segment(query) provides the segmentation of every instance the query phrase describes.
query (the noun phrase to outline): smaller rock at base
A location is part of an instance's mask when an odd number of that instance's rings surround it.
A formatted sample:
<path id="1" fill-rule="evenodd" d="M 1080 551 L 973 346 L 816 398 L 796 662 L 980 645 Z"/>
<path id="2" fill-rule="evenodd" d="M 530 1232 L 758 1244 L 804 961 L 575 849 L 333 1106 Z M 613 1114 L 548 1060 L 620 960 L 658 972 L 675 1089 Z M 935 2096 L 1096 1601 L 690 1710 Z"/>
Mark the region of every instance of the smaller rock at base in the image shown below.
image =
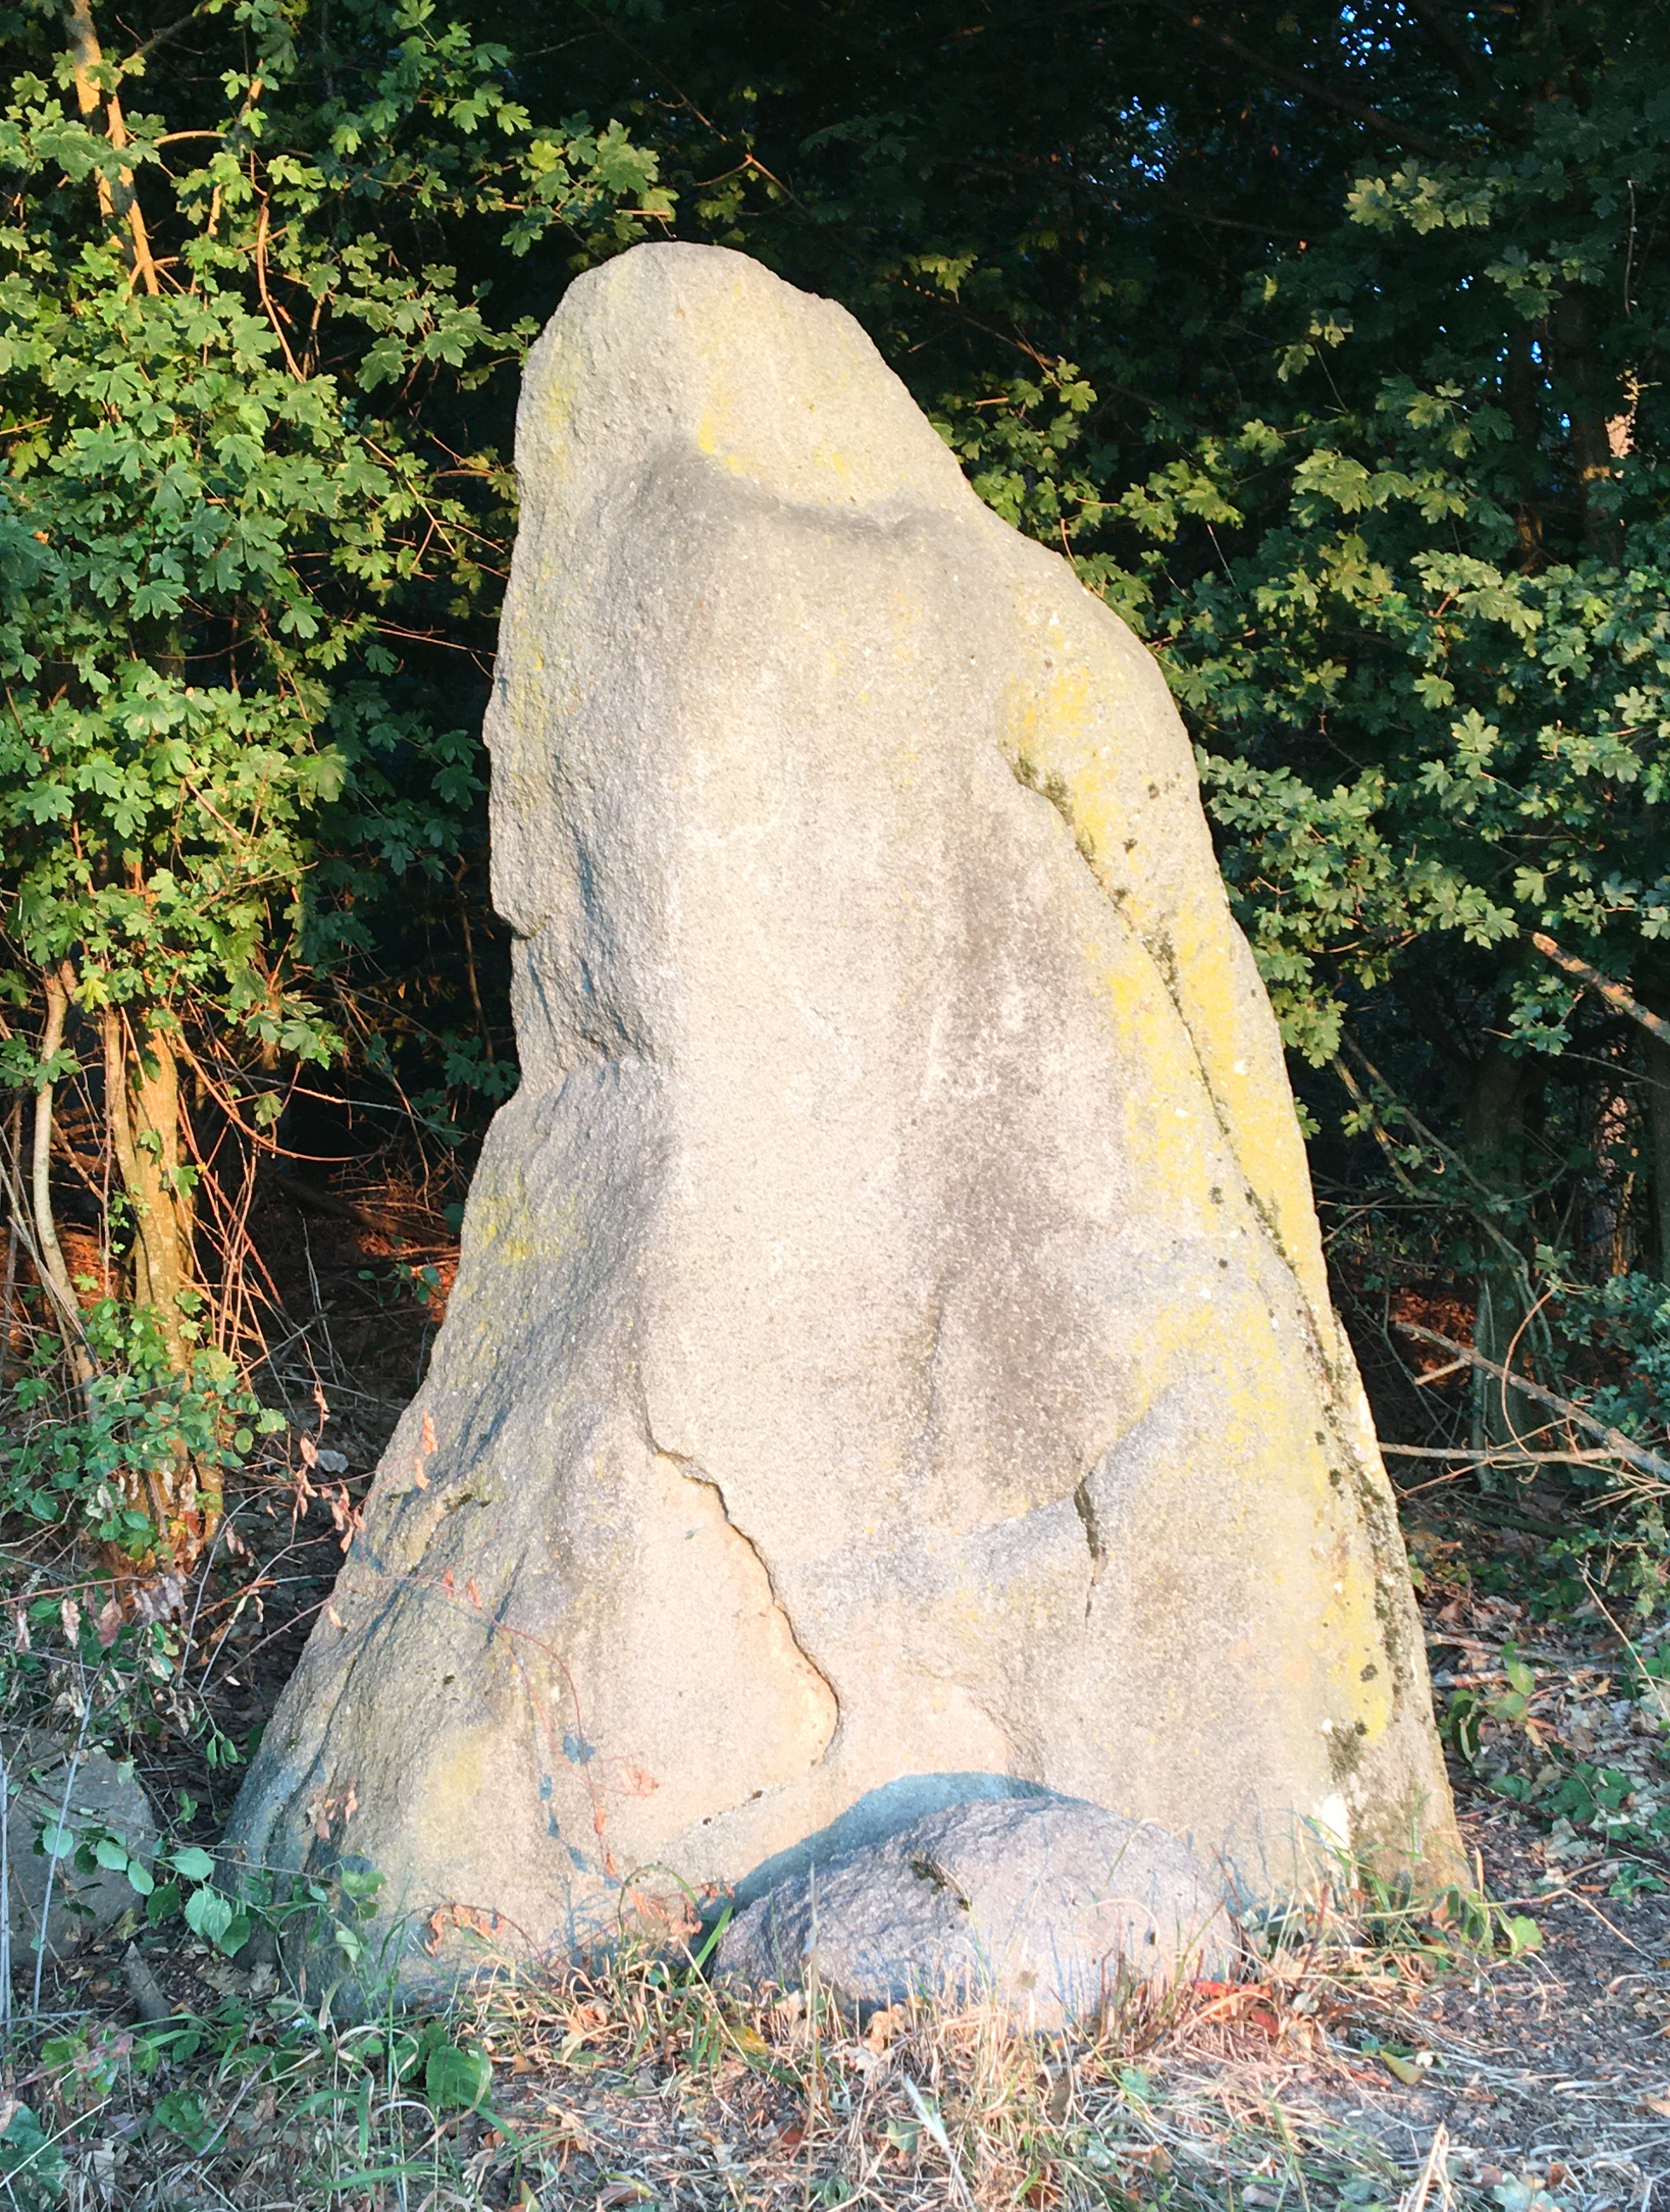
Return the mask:
<path id="1" fill-rule="evenodd" d="M 115 1761 L 101 1750 L 83 1751 L 76 1760 L 65 1814 L 65 1786 L 70 1763 L 61 1745 L 29 1738 L 3 1747 L 9 1799 L 7 1813 L 8 1910 L 15 1970 L 30 1966 L 37 1947 L 52 1860 L 38 1845 L 43 1831 L 61 1820 L 73 1837 L 93 1826 L 122 1839 L 131 1854 L 149 1864 L 155 1856 L 159 1835 L 152 1808 L 131 1765 Z M 52 1878 L 48 1936 L 50 1954 L 59 1956 L 91 1928 L 108 1926 L 142 1901 L 124 1872 L 100 1867 L 89 1873 L 76 1867 L 73 1849 L 58 1857 Z"/>
<path id="2" fill-rule="evenodd" d="M 811 1973 L 843 2005 L 863 2012 L 920 1997 L 956 2006 L 993 2005 L 1019 2027 L 1052 2033 L 1072 2025 L 1090 2028 L 1124 1992 L 1227 1972 L 1236 1945 L 1222 1887 L 1178 1838 L 1154 1824 L 1139 1824 L 1080 1800 L 1030 1797 L 969 1802 L 934 1812 L 886 1839 L 784 1881 L 748 1906 L 725 1930 L 715 1960 L 720 1977 L 756 1988 L 802 1988 Z"/>

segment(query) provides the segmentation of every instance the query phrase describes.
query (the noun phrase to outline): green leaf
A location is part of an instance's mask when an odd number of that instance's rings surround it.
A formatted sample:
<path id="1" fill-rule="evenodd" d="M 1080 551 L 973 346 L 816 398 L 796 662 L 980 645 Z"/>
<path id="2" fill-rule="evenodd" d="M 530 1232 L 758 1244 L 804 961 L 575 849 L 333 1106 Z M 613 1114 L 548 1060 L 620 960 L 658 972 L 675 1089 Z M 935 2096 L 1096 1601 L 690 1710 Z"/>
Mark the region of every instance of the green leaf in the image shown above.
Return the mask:
<path id="1" fill-rule="evenodd" d="M 1515 1957 L 1542 1949 L 1544 1939 L 1541 1929 L 1534 1920 L 1526 1915 L 1508 1916 L 1503 1923 L 1503 1933 L 1510 1956 Z"/>
<path id="2" fill-rule="evenodd" d="M 247 1912 L 240 1908 L 234 1911 L 223 1929 L 213 1936 L 212 1940 L 222 1952 L 228 1957 L 234 1957 L 251 1939 L 252 1923 Z"/>
<path id="3" fill-rule="evenodd" d="M 25 2212 L 46 2212 L 62 2203 L 67 2172 L 65 2156 L 28 2106 L 18 2105 L 0 2136 L 0 2179 L 9 2197 Z"/>
<path id="4" fill-rule="evenodd" d="M 188 1881 L 206 1881 L 215 1872 L 215 1860 L 208 1851 L 198 1846 L 189 1846 L 177 1850 L 171 1855 L 170 1863 L 178 1873 Z"/>
<path id="5" fill-rule="evenodd" d="M 491 2064 L 486 2054 L 476 2047 L 461 2047 L 449 2042 L 438 2044 L 429 2053 L 424 2073 L 425 2095 L 436 2112 L 474 2110 L 489 2095 L 492 2083 Z"/>
<path id="6" fill-rule="evenodd" d="M 232 1901 L 222 1893 L 208 1885 L 193 1891 L 186 1899 L 184 1910 L 185 1922 L 191 1929 L 210 1942 L 218 1946 L 234 1922 L 234 1910 Z"/>
<path id="7" fill-rule="evenodd" d="M 214 2131 L 206 2116 L 202 2100 L 194 2093 L 185 2090 L 168 2091 L 157 2100 L 153 2111 L 154 2125 L 181 2139 L 194 2153 L 205 2148 Z"/>

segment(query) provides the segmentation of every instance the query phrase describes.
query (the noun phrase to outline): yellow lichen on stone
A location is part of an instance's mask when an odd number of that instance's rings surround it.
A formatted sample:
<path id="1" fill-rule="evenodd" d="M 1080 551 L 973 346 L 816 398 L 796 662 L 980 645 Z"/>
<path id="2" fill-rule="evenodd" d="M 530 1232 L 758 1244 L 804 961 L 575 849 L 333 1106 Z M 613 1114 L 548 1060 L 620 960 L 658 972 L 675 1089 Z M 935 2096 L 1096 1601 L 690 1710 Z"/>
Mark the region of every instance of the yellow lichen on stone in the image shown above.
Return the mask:
<path id="1" fill-rule="evenodd" d="M 1190 872 L 1185 896 L 1163 899 L 1164 874 L 1155 872 L 1179 805 L 1198 805 L 1187 744 L 1139 790 L 1133 775 L 1143 755 L 1114 725 L 1114 710 L 1131 712 L 1130 685 L 1104 636 L 1095 665 L 1073 655 L 1065 638 L 1029 629 L 1029 657 L 1005 685 L 999 740 L 1016 774 L 1052 800 L 1106 893 L 1142 937 L 1183 1018 L 1242 1170 L 1266 1208 L 1268 1223 L 1319 1317 L 1330 1313 L 1308 1176 L 1280 1060 L 1266 1048 L 1273 1040 L 1261 994 L 1249 1021 L 1248 993 L 1259 990 L 1218 886 Z"/>

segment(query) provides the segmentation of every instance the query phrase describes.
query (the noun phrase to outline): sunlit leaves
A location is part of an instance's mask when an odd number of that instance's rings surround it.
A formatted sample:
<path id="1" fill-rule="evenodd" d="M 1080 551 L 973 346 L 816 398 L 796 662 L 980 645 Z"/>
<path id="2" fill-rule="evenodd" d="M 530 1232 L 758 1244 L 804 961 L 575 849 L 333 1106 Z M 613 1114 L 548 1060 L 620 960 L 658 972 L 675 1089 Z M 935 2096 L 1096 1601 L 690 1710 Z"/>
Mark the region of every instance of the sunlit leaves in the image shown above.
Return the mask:
<path id="1" fill-rule="evenodd" d="M 10 891 L 1 923 L 13 968 L 0 986 L 27 999 L 33 969 L 72 956 L 86 1004 L 160 1007 L 265 1054 L 320 1060 L 338 1048 L 314 977 L 357 942 L 382 879 L 446 861 L 481 790 L 472 742 L 431 723 L 389 637 L 433 619 L 411 596 L 445 588 L 455 607 L 491 609 L 509 532 L 508 477 L 493 454 L 462 469 L 426 428 L 425 397 L 513 362 L 531 327 L 495 325 L 485 283 L 434 246 L 465 228 L 519 253 L 557 222 L 596 232 L 596 251 L 629 242 L 658 208 L 653 154 L 582 116 L 536 131 L 510 88 L 508 54 L 418 0 L 341 0 L 325 31 L 296 0 L 234 0 L 210 13 L 228 65 L 182 88 L 169 68 L 134 64 L 122 88 L 131 143 L 123 154 L 76 112 L 56 18 L 12 24 L 11 80 L 0 126 L 9 222 L 0 234 L 0 363 L 8 381 L 0 477 L 0 826 Z M 164 279 L 151 296 L 100 228 L 90 177 L 131 167 Z"/>
<path id="2" fill-rule="evenodd" d="M 1509 162 L 1483 144 L 1476 163 L 1409 163 L 1355 184 L 1337 231 L 1248 288 L 1268 331 L 1267 375 L 1293 393 L 1263 449 L 1210 432 L 1185 441 L 1114 501 L 1076 519 L 1086 538 L 1114 514 L 1151 549 L 1080 556 L 1080 574 L 1142 623 L 1193 723 L 1231 890 L 1290 1041 L 1317 1060 L 1336 1049 L 1342 991 L 1380 987 L 1423 944 L 1466 948 L 1510 1006 L 1515 1034 L 1541 1050 L 1562 1049 L 1570 997 L 1524 948 L 1531 928 L 1588 946 L 1612 972 L 1634 973 L 1665 934 L 1664 841 L 1654 811 L 1670 787 L 1670 480 L 1643 408 L 1657 323 L 1624 331 L 1631 352 L 1607 362 L 1588 303 L 1576 321 L 1563 302 L 1602 277 L 1619 297 L 1627 251 L 1632 306 L 1665 299 L 1661 270 L 1616 222 L 1667 176 L 1644 118 L 1664 88 L 1649 70 L 1612 83 L 1582 126 L 1556 101 L 1534 112 L 1535 150 Z M 1373 306 L 1347 319 L 1333 305 L 1343 295 Z M 1594 418 L 1580 444 L 1573 421 L 1584 404 Z M 1409 259 L 1410 239 L 1434 241 L 1424 263 Z M 1443 286 L 1442 319 L 1422 284 Z"/>

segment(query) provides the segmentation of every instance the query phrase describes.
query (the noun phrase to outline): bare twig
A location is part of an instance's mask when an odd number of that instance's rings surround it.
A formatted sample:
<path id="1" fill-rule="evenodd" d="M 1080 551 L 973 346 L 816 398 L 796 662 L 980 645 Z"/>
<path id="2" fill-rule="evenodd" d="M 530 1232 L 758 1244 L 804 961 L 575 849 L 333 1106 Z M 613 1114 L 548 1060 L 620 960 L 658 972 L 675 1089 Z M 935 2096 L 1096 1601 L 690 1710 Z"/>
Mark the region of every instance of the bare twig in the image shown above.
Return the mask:
<path id="1" fill-rule="evenodd" d="M 945 2157 L 950 2183 L 957 2203 L 966 2208 L 966 2212 L 975 2212 L 974 2203 L 956 2154 L 938 2112 L 923 2095 L 908 2074 L 901 2075 L 904 2090 L 919 2121 Z"/>
<path id="2" fill-rule="evenodd" d="M 1406 1458 L 1460 1463 L 1466 1466 L 1521 1465 L 1527 1463 L 1584 1465 L 1609 1462 L 1618 1456 L 1614 1449 L 1602 1447 L 1585 1451 L 1543 1451 L 1528 1449 L 1498 1448 L 1482 1451 L 1465 1447 L 1417 1447 L 1381 1441 L 1382 1454 Z"/>
<path id="3" fill-rule="evenodd" d="M 1370 1080 L 1392 1100 L 1419 1139 L 1439 1154 L 1488 1204 L 1496 1196 L 1466 1161 L 1415 1115 L 1353 1039 L 1345 1040 Z M 1336 1055 L 1332 1064 L 1353 1101 L 1369 1118 L 1369 1127 L 1385 1155 L 1395 1180 L 1406 1194 L 1420 1203 L 1431 1203 L 1430 1197 L 1418 1189 L 1398 1160 L 1395 1146 L 1375 1101 L 1366 1095 L 1341 1056 Z M 1528 1276 L 1523 1255 L 1487 1214 L 1474 1208 L 1472 1219 L 1490 1237 L 1528 1287 Z"/>
<path id="4" fill-rule="evenodd" d="M 26 1232 L 18 1216 L 14 1178 L 21 1176 L 22 1102 L 21 1095 L 14 1098 L 9 1120 L 4 1177 L 7 1188 L 8 1221 L 3 1285 L 0 1290 L 0 1383 L 3 1382 L 6 1365 L 9 1360 L 16 1298 L 18 1248 Z"/>
<path id="5" fill-rule="evenodd" d="M 55 1304 L 59 1306 L 62 1317 L 86 1353 L 87 1350 L 85 1333 L 79 1309 L 64 1292 L 42 1262 L 22 1194 L 3 1159 L 0 1159 L 0 1184 L 4 1187 L 14 1229 L 27 1245 L 39 1279 Z"/>
<path id="6" fill-rule="evenodd" d="M 1404 2202 L 1403 2212 L 1425 2212 L 1436 2184 L 1439 2190 L 1441 2203 L 1447 2208 L 1453 2199 L 1448 2169 L 1448 2130 L 1446 2124 L 1441 2121 L 1435 2129 L 1429 2151 L 1419 2174 Z"/>
<path id="7" fill-rule="evenodd" d="M 1442 1367 L 1426 1371 L 1413 1378 L 1414 1388 L 1424 1389 L 1459 1372 L 1467 1370 L 1469 1363 L 1460 1358 L 1451 1361 Z"/>
<path id="8" fill-rule="evenodd" d="M 12 1996 L 10 1836 L 10 1781 L 3 1747 L 0 1747 L 0 2034 L 9 2035 L 11 2027 Z"/>
<path id="9" fill-rule="evenodd" d="M 76 980 L 67 961 L 43 976 L 46 1011 L 40 1051 L 42 1073 L 36 1085 L 31 1173 L 35 1261 L 41 1278 L 72 1327 L 66 1333 L 66 1347 L 72 1372 L 85 1401 L 89 1418 L 97 1412 L 90 1388 L 95 1370 L 87 1346 L 77 1303 L 56 1228 L 51 1197 L 51 1160 L 53 1129 L 53 1083 L 46 1071 L 62 1046 L 65 1023 Z"/>
<path id="10" fill-rule="evenodd" d="M 1394 1324 L 1405 1336 L 1452 1354 L 1555 1412 L 1603 1442 L 1608 1451 L 1658 1484 L 1670 1486 L 1670 1462 L 1600 1421 L 1573 1402 L 1490 1360 L 1470 1347 L 1415 1323 L 1398 1320 Z M 1519 1452 L 1513 1456 L 1523 1459 L 1532 1455 Z"/>
<path id="11" fill-rule="evenodd" d="M 35 1233 L 39 1257 L 65 1304 L 74 1305 L 73 1290 L 58 1233 L 52 1204 L 50 1176 L 53 1132 L 54 1083 L 47 1070 L 62 1047 L 68 1010 L 73 989 L 72 980 L 61 969 L 48 970 L 43 978 L 46 1012 L 40 1043 L 41 1074 L 36 1084 L 32 1155 L 32 1194 Z"/>
<path id="12" fill-rule="evenodd" d="M 1496 88 L 1496 76 L 1488 62 L 1474 52 L 1430 0 L 1401 0 L 1405 10 L 1420 27 L 1431 45 L 1448 59 L 1458 75 L 1475 90 L 1489 93 Z"/>
<path id="13" fill-rule="evenodd" d="M 1260 75 L 1349 118 L 1381 140 L 1440 160 L 1456 156 L 1458 143 L 1436 138 L 1413 125 L 1403 123 L 1308 72 L 1283 67 L 1272 59 L 1268 52 L 1246 44 L 1206 18 L 1197 8 L 1172 4 L 1172 0 L 1156 0 L 1160 12 L 1180 22 L 1204 40 L 1254 68 Z"/>
<path id="14" fill-rule="evenodd" d="M 255 254 L 255 264 L 259 295 L 269 321 L 279 342 L 287 365 L 293 377 L 299 381 L 306 381 L 305 374 L 295 359 L 270 291 L 267 275 L 267 245 L 270 221 L 270 202 L 264 197 L 258 221 Z"/>

